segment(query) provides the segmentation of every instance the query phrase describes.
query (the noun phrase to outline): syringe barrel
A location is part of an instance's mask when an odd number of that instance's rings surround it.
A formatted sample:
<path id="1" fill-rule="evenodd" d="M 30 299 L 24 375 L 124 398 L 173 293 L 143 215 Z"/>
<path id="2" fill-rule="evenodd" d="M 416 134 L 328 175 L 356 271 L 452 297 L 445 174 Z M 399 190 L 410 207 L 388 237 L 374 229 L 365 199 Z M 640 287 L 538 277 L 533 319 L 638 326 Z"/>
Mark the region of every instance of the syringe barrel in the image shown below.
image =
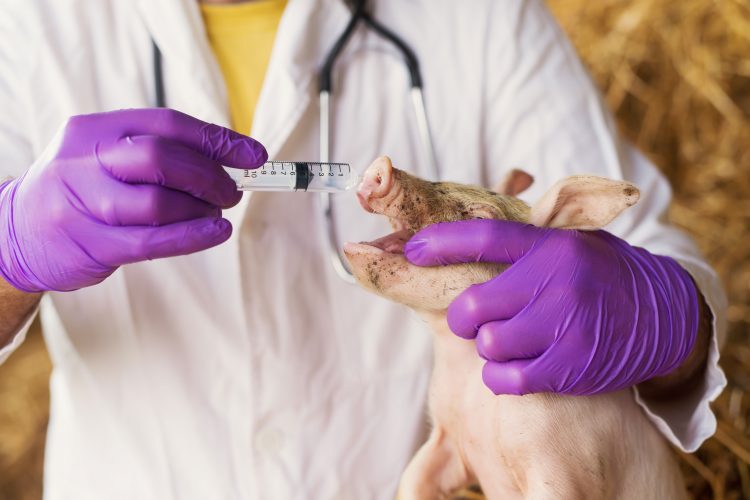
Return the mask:
<path id="1" fill-rule="evenodd" d="M 354 188 L 359 184 L 359 177 L 351 168 L 349 164 L 340 163 L 270 161 L 257 169 L 245 170 L 225 168 L 237 184 L 238 190 L 249 191 L 306 192 L 321 192 L 338 193 Z"/>

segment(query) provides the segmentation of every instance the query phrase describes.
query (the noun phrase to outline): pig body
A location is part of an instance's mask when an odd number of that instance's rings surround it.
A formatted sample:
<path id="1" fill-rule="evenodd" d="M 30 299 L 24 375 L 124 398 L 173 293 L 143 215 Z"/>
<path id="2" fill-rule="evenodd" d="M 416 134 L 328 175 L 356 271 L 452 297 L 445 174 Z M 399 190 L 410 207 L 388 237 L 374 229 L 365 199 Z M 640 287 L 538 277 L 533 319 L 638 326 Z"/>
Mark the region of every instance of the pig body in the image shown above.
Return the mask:
<path id="1" fill-rule="evenodd" d="M 432 223 L 481 217 L 516 220 L 550 226 L 594 228 L 606 224 L 622 210 L 637 201 L 637 189 L 627 184 L 595 178 L 578 178 L 558 185 L 533 208 L 512 196 L 532 182 L 517 171 L 502 184 L 503 195 L 474 187 L 424 181 L 394 169 L 387 158 L 378 159 L 368 170 L 358 195 L 364 209 L 390 217 L 395 233 L 370 243 L 345 245 L 345 252 L 359 283 L 377 293 L 417 310 L 434 332 L 434 367 L 430 385 L 429 408 L 433 426 L 431 435 L 406 468 L 399 485 L 400 500 L 449 498 L 458 490 L 478 482 L 488 499 L 533 498 L 602 498 L 665 499 L 686 497 L 681 475 L 668 446 L 627 391 L 594 396 L 574 397 L 545 394 L 518 396 L 494 396 L 482 383 L 483 360 L 477 355 L 474 343 L 455 337 L 446 322 L 446 306 L 471 284 L 483 282 L 502 272 L 503 266 L 479 263 L 430 268 L 411 266 L 402 255 L 403 245 L 414 232 Z M 593 196 L 605 197 L 607 203 L 577 206 Z"/>
<path id="2" fill-rule="evenodd" d="M 409 465 L 401 480 L 399 498 L 403 500 L 449 498 L 451 493 L 469 484 L 479 483 L 487 498 L 579 499 L 584 498 L 611 499 L 663 499 L 684 498 L 685 493 L 680 473 L 665 441 L 645 416 L 629 391 L 594 396 L 574 397 L 543 394 L 520 396 L 495 396 L 481 383 L 482 361 L 477 355 L 473 344 L 453 335 L 444 319 L 431 319 L 431 325 L 434 332 L 435 365 L 430 386 L 429 403 L 433 427 L 430 437 Z"/>

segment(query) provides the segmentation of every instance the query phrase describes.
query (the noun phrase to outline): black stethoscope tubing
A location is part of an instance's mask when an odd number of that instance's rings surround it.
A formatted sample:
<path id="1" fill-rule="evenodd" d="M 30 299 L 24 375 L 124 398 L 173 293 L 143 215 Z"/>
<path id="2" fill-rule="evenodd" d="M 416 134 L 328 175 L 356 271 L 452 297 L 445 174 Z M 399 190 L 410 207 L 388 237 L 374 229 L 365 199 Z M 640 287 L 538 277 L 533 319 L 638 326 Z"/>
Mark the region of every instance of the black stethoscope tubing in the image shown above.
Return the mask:
<path id="1" fill-rule="evenodd" d="M 166 106 L 166 95 L 164 83 L 164 77 L 162 59 L 162 54 L 155 41 L 152 38 L 151 42 L 152 46 L 152 56 L 154 80 L 155 106 L 161 108 Z"/>
<path id="2" fill-rule="evenodd" d="M 352 15 L 346 27 L 326 56 L 319 77 L 319 92 L 332 93 L 332 78 L 333 68 L 340 54 L 353 34 L 359 22 L 363 22 L 375 32 L 395 45 L 401 53 L 409 72 L 411 87 L 421 89 L 423 82 L 417 56 L 408 44 L 392 31 L 373 18 L 366 8 L 366 0 L 355 0 L 352 9 Z M 156 107 L 166 107 L 166 96 L 162 58 L 162 54 L 156 42 L 152 39 L 152 58 L 153 66 L 155 103 Z"/>
<path id="3" fill-rule="evenodd" d="M 422 79 L 418 59 L 415 53 L 404 40 L 373 18 L 366 8 L 366 0 L 355 0 L 352 9 L 352 15 L 344 31 L 336 41 L 326 57 L 320 72 L 319 83 L 319 92 L 327 91 L 332 94 L 332 77 L 333 67 L 339 55 L 353 34 L 359 22 L 363 22 L 375 32 L 396 46 L 402 54 L 410 75 L 411 88 L 422 88 Z"/>

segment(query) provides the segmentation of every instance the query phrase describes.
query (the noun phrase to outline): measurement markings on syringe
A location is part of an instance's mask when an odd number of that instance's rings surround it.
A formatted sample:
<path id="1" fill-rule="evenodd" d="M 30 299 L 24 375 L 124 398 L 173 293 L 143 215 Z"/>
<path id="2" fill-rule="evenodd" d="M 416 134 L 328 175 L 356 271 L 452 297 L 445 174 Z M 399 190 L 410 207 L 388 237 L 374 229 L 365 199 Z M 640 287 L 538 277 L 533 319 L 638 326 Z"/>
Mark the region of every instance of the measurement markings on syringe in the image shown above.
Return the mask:
<path id="1" fill-rule="evenodd" d="M 279 161 L 269 161 L 255 169 L 244 169 L 237 171 L 228 168 L 228 173 L 234 178 L 240 190 L 259 191 L 293 191 L 338 193 L 351 189 L 357 185 L 359 177 L 347 163 L 301 162 Z"/>
<path id="2" fill-rule="evenodd" d="M 351 169 L 350 165 L 345 163 L 304 162 L 291 162 L 269 161 L 257 169 L 243 169 L 243 177 L 250 178 L 258 178 L 258 176 L 272 175 L 288 175 L 293 176 L 297 175 L 297 170 L 305 167 L 311 175 L 324 176 L 337 176 L 342 177 L 350 173 Z M 333 171 L 336 169 L 337 173 Z"/>

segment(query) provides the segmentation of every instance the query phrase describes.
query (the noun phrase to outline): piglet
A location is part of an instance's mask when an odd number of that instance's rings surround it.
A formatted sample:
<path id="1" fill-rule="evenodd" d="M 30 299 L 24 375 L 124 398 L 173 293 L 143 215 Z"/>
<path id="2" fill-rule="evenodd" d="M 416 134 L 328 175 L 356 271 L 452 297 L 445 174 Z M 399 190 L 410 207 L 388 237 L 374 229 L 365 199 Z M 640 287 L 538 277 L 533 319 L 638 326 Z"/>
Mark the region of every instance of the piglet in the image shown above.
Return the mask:
<path id="1" fill-rule="evenodd" d="M 425 268 L 411 265 L 403 256 L 403 245 L 417 231 L 432 223 L 479 218 L 506 219 L 550 227 L 591 230 L 604 226 L 639 199 L 639 190 L 629 183 L 590 176 L 569 177 L 555 184 L 533 207 L 514 197 L 533 183 L 529 174 L 515 170 L 493 191 L 473 186 L 421 180 L 393 167 L 389 158 L 381 157 L 368 168 L 357 193 L 364 210 L 388 217 L 395 232 L 369 243 L 347 243 L 343 250 L 360 285 L 390 300 L 404 304 L 418 312 L 434 331 L 434 365 L 429 392 L 429 409 L 432 425 L 431 435 L 411 461 L 402 476 L 398 494 L 400 500 L 451 498 L 457 491 L 478 483 L 488 499 L 528 498 L 533 499 L 667 499 L 684 498 L 686 494 L 681 474 L 665 440 L 648 420 L 630 391 L 580 397 L 539 394 L 523 396 L 495 396 L 482 383 L 483 360 L 478 356 L 473 342 L 458 338 L 449 330 L 445 313 L 450 302 L 470 285 L 487 281 L 503 271 L 503 265 L 476 263 Z"/>

